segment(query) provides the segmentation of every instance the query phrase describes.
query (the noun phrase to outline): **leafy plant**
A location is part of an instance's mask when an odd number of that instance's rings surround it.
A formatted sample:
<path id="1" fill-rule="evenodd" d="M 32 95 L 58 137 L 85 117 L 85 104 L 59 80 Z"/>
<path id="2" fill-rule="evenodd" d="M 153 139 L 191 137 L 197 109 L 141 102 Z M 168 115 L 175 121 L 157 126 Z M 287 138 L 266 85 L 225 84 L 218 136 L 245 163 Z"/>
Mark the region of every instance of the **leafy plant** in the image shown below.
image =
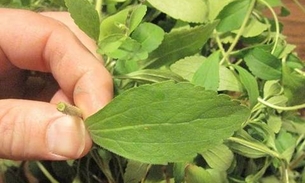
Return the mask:
<path id="1" fill-rule="evenodd" d="M 115 98 L 107 106 L 85 120 L 88 129 L 95 144 L 90 154 L 81 159 L 70 162 L 29 162 L 32 174 L 41 180 L 73 182 L 122 182 L 129 183 L 146 182 L 178 182 L 197 183 L 210 182 L 304 182 L 304 142 L 305 124 L 299 110 L 305 107 L 305 90 L 304 64 L 293 51 L 294 46 L 287 43 L 281 32 L 281 24 L 278 20 L 278 16 L 286 16 L 288 11 L 280 0 L 190 0 L 186 1 L 164 0 L 148 0 L 144 1 L 130 0 L 97 0 L 93 2 L 85 0 L 65 0 L 65 5 L 80 28 L 96 41 L 99 47 L 97 51 L 103 56 L 106 68 L 112 73 L 115 85 Z M 7 180 L 13 178 L 8 173 L 10 169 L 19 166 L 23 167 L 28 165 L 16 165 L 4 160 L 0 165 Z M 62 8 L 62 1 L 52 1 L 50 6 Z M 281 7 L 281 12 L 275 14 L 274 7 Z M 264 13 L 268 9 L 272 16 L 268 18 Z M 3 1 L 8 5 L 13 1 Z"/>

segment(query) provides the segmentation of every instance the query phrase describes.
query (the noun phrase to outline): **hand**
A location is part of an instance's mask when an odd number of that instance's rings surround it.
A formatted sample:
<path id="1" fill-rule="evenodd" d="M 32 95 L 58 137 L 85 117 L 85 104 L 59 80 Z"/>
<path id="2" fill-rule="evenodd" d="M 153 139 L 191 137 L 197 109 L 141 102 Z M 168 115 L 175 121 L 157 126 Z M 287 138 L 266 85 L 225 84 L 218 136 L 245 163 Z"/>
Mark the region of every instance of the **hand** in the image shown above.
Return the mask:
<path id="1" fill-rule="evenodd" d="M 56 103 L 63 101 L 75 105 L 81 109 L 85 118 L 94 113 L 108 103 L 112 97 L 112 78 L 100 61 L 96 58 L 94 41 L 89 38 L 73 24 L 67 13 L 48 13 L 43 15 L 28 11 L 5 9 L 0 9 L 0 100 L 0 158 L 20 160 L 29 159 L 41 159 L 56 160 L 75 159 L 85 155 L 90 150 L 92 142 L 82 119 L 64 114 L 56 110 Z M 27 70 L 51 73 L 53 77 L 45 76 L 50 79 L 39 81 L 44 84 L 44 88 L 35 86 L 35 77 L 29 75 Z M 51 102 L 36 101 L 43 99 Z M 35 93 L 39 87 L 41 93 Z M 25 100 L 30 98 L 33 100 Z M 46 16 L 56 17 L 51 18 Z"/>

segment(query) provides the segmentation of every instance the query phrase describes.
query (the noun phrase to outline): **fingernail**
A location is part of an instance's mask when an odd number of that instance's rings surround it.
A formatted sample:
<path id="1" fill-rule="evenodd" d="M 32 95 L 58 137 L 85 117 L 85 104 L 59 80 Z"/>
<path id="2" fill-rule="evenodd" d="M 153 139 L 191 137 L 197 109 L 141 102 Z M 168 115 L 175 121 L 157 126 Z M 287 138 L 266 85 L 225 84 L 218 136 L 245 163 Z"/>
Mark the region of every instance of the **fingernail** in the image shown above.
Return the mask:
<path id="1" fill-rule="evenodd" d="M 80 118 L 66 115 L 57 119 L 57 120 L 51 123 L 47 131 L 47 144 L 50 152 L 55 155 L 73 159 L 78 158 L 82 153 L 85 147 L 85 133 L 86 135 L 85 127 L 83 122 Z"/>

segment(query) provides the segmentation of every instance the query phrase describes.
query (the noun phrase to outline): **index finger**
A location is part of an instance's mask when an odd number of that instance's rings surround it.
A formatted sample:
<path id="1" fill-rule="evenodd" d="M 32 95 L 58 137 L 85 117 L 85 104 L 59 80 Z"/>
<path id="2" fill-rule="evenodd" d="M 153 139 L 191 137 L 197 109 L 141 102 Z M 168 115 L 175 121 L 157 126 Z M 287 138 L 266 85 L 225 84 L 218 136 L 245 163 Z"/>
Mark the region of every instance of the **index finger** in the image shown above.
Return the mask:
<path id="1" fill-rule="evenodd" d="M 85 117 L 95 112 L 111 100 L 112 96 L 112 80 L 110 75 L 103 65 L 95 58 L 66 26 L 59 22 L 50 18 L 38 14 L 33 12 L 21 10 L 0 9 L 0 28 L 0 66 L 10 62 L 15 66 L 22 69 L 35 70 L 45 72 L 51 72 L 65 95 L 71 99 L 75 105 L 82 109 Z"/>

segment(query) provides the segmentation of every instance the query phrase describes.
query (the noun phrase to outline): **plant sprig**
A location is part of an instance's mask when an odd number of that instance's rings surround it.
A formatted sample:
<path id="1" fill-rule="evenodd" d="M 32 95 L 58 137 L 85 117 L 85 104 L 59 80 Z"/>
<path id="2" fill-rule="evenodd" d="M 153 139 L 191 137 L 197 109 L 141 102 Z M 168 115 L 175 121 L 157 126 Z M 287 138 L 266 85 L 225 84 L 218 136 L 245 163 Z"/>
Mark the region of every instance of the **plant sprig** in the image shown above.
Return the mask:
<path id="1" fill-rule="evenodd" d="M 94 148 L 89 155 L 70 164 L 43 166 L 48 170 L 40 169 L 51 179 L 70 181 L 58 170 L 64 166 L 66 172 L 71 170 L 71 176 L 82 182 L 90 182 L 106 179 L 110 182 L 175 182 L 180 183 L 195 182 L 276 182 L 303 182 L 305 175 L 304 156 L 305 126 L 304 119 L 298 111 L 305 107 L 305 84 L 304 63 L 294 52 L 293 48 L 282 34 L 279 19 L 284 13 L 277 13 L 273 8 L 280 7 L 283 12 L 288 11 L 281 1 L 259 0 L 225 0 L 221 1 L 205 0 L 178 1 L 174 0 L 110 0 L 104 1 L 64 0 L 71 15 L 82 30 L 95 40 L 98 46 L 98 53 L 105 59 L 105 66 L 113 76 L 115 92 L 115 98 L 100 111 L 84 120 L 87 128 L 95 144 Z M 80 109 L 65 103 L 58 103 L 57 109 L 65 114 L 82 117 Z M 264 11 L 271 11 L 271 17 L 265 16 Z M 300 7 L 300 1 L 294 0 Z"/>

